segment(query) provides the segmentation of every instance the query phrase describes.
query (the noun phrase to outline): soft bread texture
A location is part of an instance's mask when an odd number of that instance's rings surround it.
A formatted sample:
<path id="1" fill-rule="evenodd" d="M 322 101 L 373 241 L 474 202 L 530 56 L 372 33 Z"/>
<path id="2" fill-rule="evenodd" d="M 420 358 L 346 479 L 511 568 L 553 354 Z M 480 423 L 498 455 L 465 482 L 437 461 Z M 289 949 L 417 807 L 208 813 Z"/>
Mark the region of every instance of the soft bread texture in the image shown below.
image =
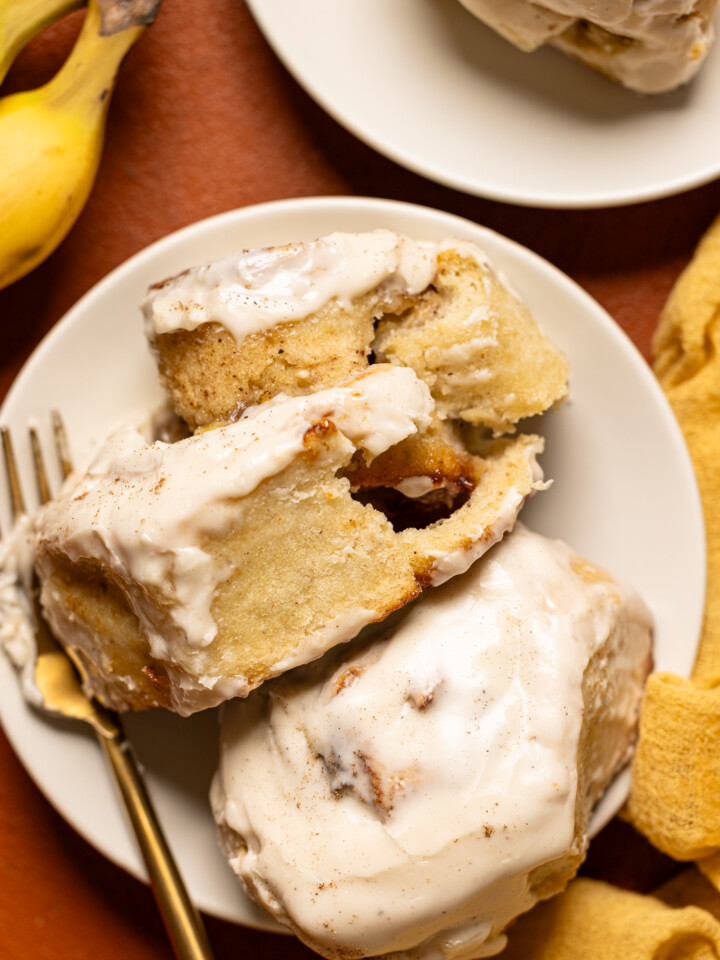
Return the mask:
<path id="1" fill-rule="evenodd" d="M 262 402 L 278 394 L 297 395 L 326 388 L 367 367 L 369 348 L 373 333 L 373 313 L 378 298 L 371 295 L 355 299 L 349 311 L 334 300 L 303 321 L 279 323 L 268 331 L 251 334 L 238 343 L 230 332 L 218 322 L 209 322 L 192 331 L 178 330 L 157 337 L 156 350 L 161 382 L 168 392 L 177 413 L 192 429 L 233 418 L 249 406 Z"/>
<path id="2" fill-rule="evenodd" d="M 383 230 L 368 234 L 334 234 L 317 241 L 238 254 L 155 285 L 145 304 L 146 328 L 158 360 L 161 378 L 178 413 L 195 429 L 236 418 L 249 404 L 261 403 L 278 395 L 303 395 L 339 382 L 340 376 L 370 368 L 372 358 L 411 368 L 427 384 L 436 403 L 432 423 L 369 462 L 359 453 L 345 471 L 355 491 L 374 491 L 365 498 L 383 509 L 398 528 L 445 518 L 475 489 L 483 462 L 470 456 L 451 421 L 464 420 L 498 434 L 514 432 L 517 422 L 559 403 L 567 395 L 568 364 L 543 333 L 520 300 L 503 285 L 479 247 L 458 239 L 431 245 Z M 355 272 L 355 259 L 364 262 L 363 270 Z"/>
<path id="3" fill-rule="evenodd" d="M 569 371 L 568 364 L 533 319 L 525 305 L 507 289 L 488 265 L 464 253 L 462 249 L 444 251 L 438 255 L 438 271 L 431 287 L 418 297 L 413 305 L 399 317 L 386 317 L 378 325 L 374 348 L 379 359 L 410 367 L 430 388 L 439 417 L 458 419 L 491 428 L 496 434 L 511 432 L 519 420 L 541 413 L 558 403 L 566 396 Z"/>
<path id="4" fill-rule="evenodd" d="M 498 434 L 514 431 L 517 419 L 540 412 L 564 397 L 568 366 L 517 299 L 502 286 L 478 248 L 461 240 L 429 245 L 384 230 L 369 234 L 334 234 L 320 240 L 248 252 L 187 271 L 152 288 L 144 307 L 147 329 L 175 409 L 198 435 L 149 448 L 136 434 L 127 451 L 105 452 L 89 475 L 39 515 L 37 562 L 46 614 L 61 641 L 76 648 L 95 696 L 120 711 L 161 705 L 184 715 L 248 693 L 269 678 L 314 658 L 410 601 L 422 591 L 463 572 L 512 527 L 525 498 L 543 485 L 536 459 L 543 443 L 533 435 L 495 442 L 483 437 L 470 454 L 455 423 L 464 418 Z M 454 376 L 460 352 L 467 364 L 484 364 L 475 378 Z M 378 317 L 385 317 L 377 331 L 387 362 L 370 363 Z M 228 482 L 228 477 L 244 478 L 261 469 L 254 483 Z"/>
<path id="5" fill-rule="evenodd" d="M 435 271 L 432 247 L 383 229 L 367 234 L 336 233 L 313 241 L 246 251 L 183 272 L 152 287 L 143 305 L 146 334 L 157 357 L 161 378 L 176 409 L 193 429 L 237 416 L 245 408 L 279 393 L 294 395 L 324 388 L 367 366 L 374 318 L 389 309 L 402 309 L 405 301 L 426 287 Z"/>
<path id="6" fill-rule="evenodd" d="M 249 893 L 312 948 L 332 960 L 368 956 L 459 959 L 494 955 L 503 949 L 506 924 L 537 902 L 562 890 L 584 858 L 590 812 L 616 771 L 630 757 L 645 678 L 651 666 L 651 622 L 638 596 L 555 540 L 551 542 L 519 526 L 464 576 L 424 596 L 385 634 L 330 653 L 316 664 L 274 681 L 245 703 L 228 704 L 223 715 L 220 763 L 210 798 L 227 857 Z"/>
<path id="7" fill-rule="evenodd" d="M 518 420 L 537 414 L 560 402 L 567 394 L 568 364 L 544 334 L 521 301 L 504 287 L 477 246 L 462 240 L 449 240 L 437 245 L 419 243 L 384 230 L 365 235 L 337 235 L 314 242 L 316 246 L 340 237 L 362 249 L 394 241 L 406 260 L 417 260 L 423 269 L 405 267 L 405 273 L 388 288 L 388 275 L 360 294 L 332 297 L 323 303 L 317 293 L 332 266 L 325 266 L 307 286 L 320 305 L 306 313 L 304 300 L 287 306 L 301 317 L 271 324 L 249 318 L 245 302 L 253 293 L 245 287 L 241 323 L 230 313 L 223 321 L 216 318 L 225 308 L 196 267 L 198 280 L 188 281 L 188 273 L 156 285 L 145 302 L 146 327 L 156 355 L 161 379 L 177 412 L 193 428 L 231 419 L 248 406 L 280 393 L 295 395 L 326 387 L 367 366 L 372 357 L 411 367 L 429 385 L 440 418 L 460 418 L 488 426 L 497 433 L 512 431 Z M 298 272 L 298 250 L 306 249 L 312 263 L 313 243 L 268 250 L 276 271 Z M 199 285 L 208 302 L 190 330 L 185 328 Z M 240 254 L 231 276 L 241 273 L 244 260 L 263 252 Z M 233 288 L 229 278 L 215 282 Z"/>
<path id="8" fill-rule="evenodd" d="M 396 532 L 381 511 L 353 499 L 349 480 L 342 475 L 358 450 L 381 452 L 429 423 L 432 402 L 426 389 L 409 370 L 376 366 L 339 388 L 302 398 L 268 401 L 237 423 L 171 444 L 146 444 L 136 433 L 101 455 L 96 467 L 41 512 L 36 522 L 36 560 L 46 615 L 60 641 L 76 648 L 85 665 L 91 690 L 100 700 L 122 711 L 162 705 L 185 715 L 247 693 L 268 678 L 314 658 L 416 597 L 422 589 L 463 571 L 512 526 L 525 498 L 537 488 L 542 477 L 534 459 L 543 446 L 538 438 L 525 436 L 488 447 L 484 459 L 472 458 L 473 487 L 465 503 L 444 520 Z M 259 446 L 266 445 L 258 477 L 248 481 Z M 404 414 L 401 386 L 410 389 Z"/>
<path id="9" fill-rule="evenodd" d="M 643 93 L 663 93 L 686 83 L 696 75 L 714 40 L 713 17 L 718 0 L 564 0 L 461 0 L 468 9 L 520 49 L 531 52 L 546 42 L 625 86 Z"/>

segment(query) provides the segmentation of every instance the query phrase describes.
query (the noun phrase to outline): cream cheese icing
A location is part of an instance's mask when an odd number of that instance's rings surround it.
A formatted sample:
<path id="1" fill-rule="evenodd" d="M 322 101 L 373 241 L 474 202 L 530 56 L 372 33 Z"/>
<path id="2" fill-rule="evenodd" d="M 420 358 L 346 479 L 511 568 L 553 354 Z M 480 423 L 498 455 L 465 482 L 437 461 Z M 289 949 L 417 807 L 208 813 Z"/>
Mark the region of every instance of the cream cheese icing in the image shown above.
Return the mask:
<path id="1" fill-rule="evenodd" d="M 448 239 L 438 243 L 415 240 L 388 230 L 378 230 L 368 233 L 334 233 L 318 240 L 275 247 L 244 251 L 189 270 L 151 289 L 142 305 L 146 334 L 151 344 L 158 335 L 179 330 L 192 330 L 206 322 L 217 322 L 231 332 L 238 343 L 251 334 L 264 331 L 279 323 L 304 319 L 333 299 L 347 307 L 354 298 L 377 288 L 379 311 L 391 312 L 403 297 L 420 294 L 432 281 L 437 271 L 437 255 L 444 250 L 453 248 L 487 266 L 487 257 L 477 246 L 466 241 Z"/>
<path id="2" fill-rule="evenodd" d="M 378 364 L 343 385 L 303 397 L 278 397 L 248 411 L 235 423 L 168 445 L 160 440 L 150 444 L 136 429 L 128 427 L 111 436 L 85 475 L 60 498 L 45 506 L 36 519 L 36 540 L 64 553 L 72 562 L 93 558 L 109 568 L 128 588 L 135 611 L 144 627 L 154 658 L 172 661 L 174 637 L 165 624 L 160 627 L 156 602 L 146 602 L 147 587 L 165 597 L 179 641 L 199 650 L 211 643 L 218 631 L 210 610 L 214 590 L 230 572 L 200 547 L 204 536 L 221 536 L 242 519 L 245 498 L 265 480 L 280 473 L 303 451 L 305 434 L 315 423 L 332 420 L 350 449 L 361 448 L 373 457 L 428 424 L 434 404 L 427 388 L 410 369 Z M 51 622 L 66 615 L 53 601 L 53 594 L 43 591 L 43 605 Z M 42 576 L 44 561 L 40 550 L 38 566 Z"/>
<path id="3" fill-rule="evenodd" d="M 688 82 L 698 70 L 714 39 L 712 16 L 718 0 L 545 0 L 541 3 L 526 0 L 461 0 L 464 6 L 520 49 L 532 51 L 546 42 L 583 60 L 632 89 L 647 93 L 663 92 Z"/>
<path id="4" fill-rule="evenodd" d="M 322 955 L 340 958 L 383 955 L 451 960 L 494 955 L 503 948 L 505 924 L 537 901 L 531 882 L 533 868 L 573 860 L 562 876 L 565 882 L 580 860 L 586 841 L 586 793 L 578 794 L 578 752 L 584 713 L 583 676 L 593 656 L 619 631 L 617 674 L 628 693 L 608 700 L 606 721 L 621 738 L 634 727 L 649 648 L 650 618 L 641 600 L 629 589 L 602 578 L 577 576 L 571 548 L 518 527 L 465 576 L 425 595 L 387 636 L 354 646 L 265 686 L 247 701 L 227 704 L 223 713 L 220 762 L 211 793 L 212 806 L 232 866 L 251 895 Z"/>
<path id="5" fill-rule="evenodd" d="M 411 499 L 415 499 L 423 497 L 435 488 L 435 483 L 433 479 L 427 476 L 415 476 L 408 477 L 398 482 L 395 487 L 403 495 Z"/>
<path id="6" fill-rule="evenodd" d="M 147 337 L 152 341 L 157 335 L 179 329 L 191 330 L 207 322 L 216 321 L 230 331 L 238 342 L 250 334 L 267 329 L 280 322 L 303 319 L 334 298 L 347 306 L 353 298 L 381 285 L 380 302 L 390 310 L 398 295 L 419 293 L 430 283 L 436 271 L 434 245 L 416 241 L 385 229 L 365 234 L 335 233 L 314 241 L 246 251 L 190 270 L 151 290 L 143 305 Z"/>
<path id="7" fill-rule="evenodd" d="M 36 646 L 33 613 L 28 599 L 32 578 L 31 522 L 27 516 L 21 516 L 7 536 L 0 541 L 0 645 L 19 672 L 24 696 L 32 703 L 41 704 L 42 697 L 34 682 L 34 671 L 37 651 Z"/>

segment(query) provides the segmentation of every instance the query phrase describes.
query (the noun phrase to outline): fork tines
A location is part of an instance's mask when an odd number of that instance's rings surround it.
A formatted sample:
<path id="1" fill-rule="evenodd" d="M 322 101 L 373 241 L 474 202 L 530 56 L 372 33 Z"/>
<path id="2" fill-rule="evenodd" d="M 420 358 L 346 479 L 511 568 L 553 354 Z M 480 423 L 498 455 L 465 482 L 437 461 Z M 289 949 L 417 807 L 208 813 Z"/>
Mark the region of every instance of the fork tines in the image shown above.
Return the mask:
<path id="1" fill-rule="evenodd" d="M 8 479 L 12 515 L 14 522 L 26 511 L 25 504 L 22 492 L 10 430 L 6 425 L 0 428 L 4 460 Z"/>
<path id="2" fill-rule="evenodd" d="M 4 425 L 0 430 L 4 461 L 8 479 L 12 516 L 15 521 L 26 512 L 26 506 L 22 491 L 17 463 L 10 428 Z M 31 424 L 28 429 L 39 499 L 42 505 L 52 497 L 37 428 Z M 72 466 L 64 423 L 59 411 L 51 411 L 51 418 L 55 447 L 63 480 L 72 472 Z"/>

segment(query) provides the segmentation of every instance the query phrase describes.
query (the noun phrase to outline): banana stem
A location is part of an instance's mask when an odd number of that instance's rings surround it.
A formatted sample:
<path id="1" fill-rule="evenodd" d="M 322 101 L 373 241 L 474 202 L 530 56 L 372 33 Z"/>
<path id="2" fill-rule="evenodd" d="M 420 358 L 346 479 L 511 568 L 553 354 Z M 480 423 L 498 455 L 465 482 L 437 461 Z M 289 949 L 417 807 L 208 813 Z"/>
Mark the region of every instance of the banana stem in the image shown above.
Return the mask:
<path id="1" fill-rule="evenodd" d="M 4 0 L 0 6 L 0 84 L 20 50 L 35 36 L 51 24 L 83 4 L 83 0 Z"/>
<path id="2" fill-rule="evenodd" d="M 129 18 L 114 32 L 108 32 L 107 25 L 108 12 L 121 4 L 108 4 L 107 0 L 90 0 L 84 23 L 74 47 L 64 65 L 56 75 L 42 90 L 45 101 L 57 108 L 66 108 L 71 105 L 73 110 L 86 109 L 89 115 L 95 115 L 106 110 L 118 70 L 125 56 L 149 22 L 148 18 Z M 154 9 L 160 4 L 155 0 Z"/>

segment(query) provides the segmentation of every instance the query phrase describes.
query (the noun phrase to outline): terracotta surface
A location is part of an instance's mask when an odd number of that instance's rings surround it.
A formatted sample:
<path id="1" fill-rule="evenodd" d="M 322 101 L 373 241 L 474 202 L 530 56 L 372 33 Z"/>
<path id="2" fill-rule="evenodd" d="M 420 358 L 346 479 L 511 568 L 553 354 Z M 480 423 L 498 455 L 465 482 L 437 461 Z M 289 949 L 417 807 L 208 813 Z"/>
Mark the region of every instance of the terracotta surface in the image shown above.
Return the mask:
<path id="1" fill-rule="evenodd" d="M 628 208 L 569 212 L 531 210 L 468 197 L 408 173 L 354 139 L 312 103 L 278 63 L 240 0 L 165 0 L 157 21 L 127 58 L 110 111 L 106 149 L 94 192 L 77 225 L 55 254 L 31 275 L 0 294 L 0 394 L 2 398 L 32 348 L 82 293 L 128 256 L 172 230 L 209 215 L 251 203 L 287 197 L 332 194 L 376 195 L 422 203 L 466 216 L 528 245 L 567 272 L 597 298 L 648 357 L 651 335 L 664 298 L 706 226 L 720 210 L 720 181 L 679 197 Z M 4 960 L 167 959 L 171 954 L 149 892 L 82 842 L 39 794 L 0 733 L 0 956 Z M 645 891 L 672 872 L 675 865 L 648 848 L 628 827 L 616 820 L 594 843 L 585 872 Z M 70 46 L 79 21 L 76 14 L 38 39 L 21 55 L 2 91 L 34 86 L 51 75 Z M 252 932 L 209 918 L 208 929 L 217 957 L 300 957 L 311 953 L 290 939 Z"/>

